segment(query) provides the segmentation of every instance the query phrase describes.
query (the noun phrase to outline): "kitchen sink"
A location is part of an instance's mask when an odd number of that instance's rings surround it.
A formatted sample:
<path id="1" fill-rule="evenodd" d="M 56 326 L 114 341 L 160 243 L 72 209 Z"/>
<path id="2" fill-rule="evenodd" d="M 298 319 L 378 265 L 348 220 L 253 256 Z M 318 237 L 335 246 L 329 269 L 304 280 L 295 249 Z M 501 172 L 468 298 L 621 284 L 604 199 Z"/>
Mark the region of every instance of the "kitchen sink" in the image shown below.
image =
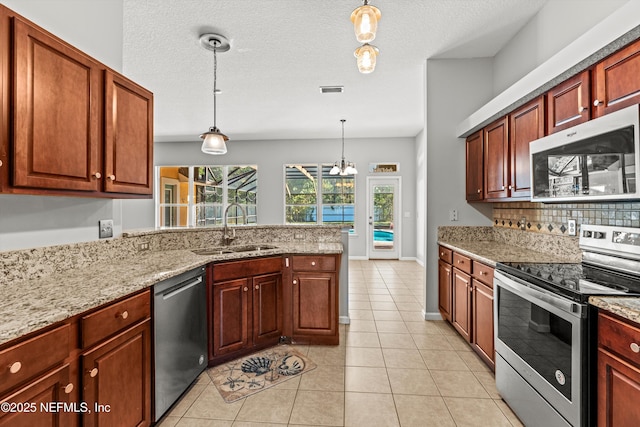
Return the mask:
<path id="1" fill-rule="evenodd" d="M 234 253 L 243 252 L 249 252 L 267 250 L 276 248 L 276 246 L 268 245 L 244 245 L 242 246 L 216 247 L 193 250 L 192 252 L 198 255 L 218 255 Z"/>

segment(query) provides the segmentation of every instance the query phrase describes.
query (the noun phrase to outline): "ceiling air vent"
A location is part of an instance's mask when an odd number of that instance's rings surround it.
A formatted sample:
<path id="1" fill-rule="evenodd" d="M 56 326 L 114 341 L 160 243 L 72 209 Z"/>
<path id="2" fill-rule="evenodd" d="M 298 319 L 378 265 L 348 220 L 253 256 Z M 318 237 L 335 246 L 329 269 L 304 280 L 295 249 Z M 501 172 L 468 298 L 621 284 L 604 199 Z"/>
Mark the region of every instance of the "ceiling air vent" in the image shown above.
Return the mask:
<path id="1" fill-rule="evenodd" d="M 324 94 L 327 93 L 343 93 L 344 91 L 344 87 L 342 86 L 320 86 L 320 92 Z"/>

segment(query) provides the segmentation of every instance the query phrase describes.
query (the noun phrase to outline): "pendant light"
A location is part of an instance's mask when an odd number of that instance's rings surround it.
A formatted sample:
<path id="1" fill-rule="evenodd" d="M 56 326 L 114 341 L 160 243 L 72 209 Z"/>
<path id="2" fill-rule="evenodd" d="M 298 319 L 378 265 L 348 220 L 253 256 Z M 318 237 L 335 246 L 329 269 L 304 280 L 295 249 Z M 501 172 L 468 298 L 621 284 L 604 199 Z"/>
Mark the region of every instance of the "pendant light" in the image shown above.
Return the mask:
<path id="1" fill-rule="evenodd" d="M 339 175 L 343 176 L 350 175 L 354 175 L 358 173 L 356 168 L 355 163 L 346 161 L 344 154 L 344 127 L 345 119 L 341 119 L 342 127 L 342 155 L 341 160 L 335 162 L 332 168 L 329 173 L 331 175 Z"/>
<path id="2" fill-rule="evenodd" d="M 354 51 L 354 55 L 357 59 L 357 65 L 359 72 L 363 74 L 367 74 L 372 73 L 375 69 L 376 63 L 376 59 L 379 52 L 378 48 L 372 45 L 366 43 Z"/>
<path id="3" fill-rule="evenodd" d="M 356 39 L 361 43 L 369 43 L 375 39 L 376 35 L 378 21 L 380 20 L 381 14 L 380 10 L 374 6 L 368 4 L 368 0 L 364 0 L 362 5 L 354 10 L 351 15 L 351 21 L 353 22 Z"/>
<path id="4" fill-rule="evenodd" d="M 227 39 L 222 35 L 208 33 L 200 36 L 200 43 L 202 47 L 208 50 L 212 50 L 214 55 L 214 86 L 213 90 L 214 102 L 214 124 L 208 131 L 200 135 L 203 140 L 201 151 L 204 153 L 214 155 L 221 155 L 227 152 L 226 142 L 230 139 L 218 130 L 216 123 L 216 111 L 217 81 L 217 52 L 225 52 L 230 49 L 230 45 Z"/>

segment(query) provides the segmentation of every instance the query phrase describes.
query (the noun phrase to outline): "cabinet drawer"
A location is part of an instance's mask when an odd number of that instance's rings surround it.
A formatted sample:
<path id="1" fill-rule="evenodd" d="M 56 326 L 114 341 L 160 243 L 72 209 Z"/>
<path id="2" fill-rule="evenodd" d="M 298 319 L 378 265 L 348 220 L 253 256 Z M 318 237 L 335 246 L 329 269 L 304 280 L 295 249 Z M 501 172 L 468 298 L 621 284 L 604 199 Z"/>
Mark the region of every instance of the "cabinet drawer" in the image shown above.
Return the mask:
<path id="1" fill-rule="evenodd" d="M 622 321 L 609 316 L 605 314 L 600 313 L 598 319 L 598 346 L 607 348 L 632 362 L 637 366 L 640 366 L 640 328 L 632 326 Z"/>
<path id="2" fill-rule="evenodd" d="M 471 274 L 472 268 L 471 259 L 467 257 L 454 252 L 453 255 L 453 267 L 454 267 L 460 270 L 469 274 Z"/>
<path id="3" fill-rule="evenodd" d="M 150 290 L 146 291 L 116 303 L 111 304 L 88 315 L 82 317 L 81 322 L 82 348 L 86 348 L 116 333 L 133 324 L 150 316 Z"/>
<path id="4" fill-rule="evenodd" d="M 274 273 L 281 272 L 282 268 L 282 257 L 268 257 L 266 258 L 257 258 L 248 260 L 217 263 L 213 265 L 213 282 L 230 280 L 249 277 L 262 274 Z"/>
<path id="5" fill-rule="evenodd" d="M 442 246 L 439 246 L 439 259 L 440 259 L 446 263 L 450 264 L 452 263 L 453 255 L 453 251 L 449 249 Z"/>
<path id="6" fill-rule="evenodd" d="M 484 264 L 474 260 L 472 263 L 472 277 L 482 282 L 493 290 L 493 283 L 494 269 Z"/>
<path id="7" fill-rule="evenodd" d="M 69 342 L 70 326 L 65 324 L 47 332 L 42 333 L 32 338 L 8 348 L 0 352 L 0 394 L 25 381 L 47 370 L 51 367 L 63 361 L 69 356 Z"/>
<path id="8" fill-rule="evenodd" d="M 292 256 L 292 266 L 294 271 L 336 271 L 336 261 L 334 256 Z"/>

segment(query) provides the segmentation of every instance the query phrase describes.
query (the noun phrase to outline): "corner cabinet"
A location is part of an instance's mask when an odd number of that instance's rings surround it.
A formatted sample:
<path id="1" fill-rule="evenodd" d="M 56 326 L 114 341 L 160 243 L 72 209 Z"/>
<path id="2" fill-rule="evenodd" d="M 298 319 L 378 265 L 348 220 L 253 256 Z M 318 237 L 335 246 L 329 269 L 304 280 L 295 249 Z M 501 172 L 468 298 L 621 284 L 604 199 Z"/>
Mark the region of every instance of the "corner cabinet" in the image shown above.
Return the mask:
<path id="1" fill-rule="evenodd" d="M 91 57 L 6 8 L 0 5 L 0 66 L 2 102 L 0 112 L 0 191 L 6 193 L 83 196 L 94 197 L 150 197 L 153 189 L 153 94 L 115 72 Z"/>
<path id="2" fill-rule="evenodd" d="M 598 366 L 597 389 L 597 427 L 628 427 L 637 426 L 640 418 L 640 407 L 637 403 L 640 399 L 640 325 L 631 322 L 599 311 L 598 320 L 598 345 L 597 360 Z"/>
<path id="3" fill-rule="evenodd" d="M 339 314 L 338 287 L 338 275 L 340 259 L 339 255 L 292 255 L 290 259 L 291 265 L 292 307 L 292 338 L 297 342 L 313 344 L 338 345 L 339 341 L 338 318 Z"/>

